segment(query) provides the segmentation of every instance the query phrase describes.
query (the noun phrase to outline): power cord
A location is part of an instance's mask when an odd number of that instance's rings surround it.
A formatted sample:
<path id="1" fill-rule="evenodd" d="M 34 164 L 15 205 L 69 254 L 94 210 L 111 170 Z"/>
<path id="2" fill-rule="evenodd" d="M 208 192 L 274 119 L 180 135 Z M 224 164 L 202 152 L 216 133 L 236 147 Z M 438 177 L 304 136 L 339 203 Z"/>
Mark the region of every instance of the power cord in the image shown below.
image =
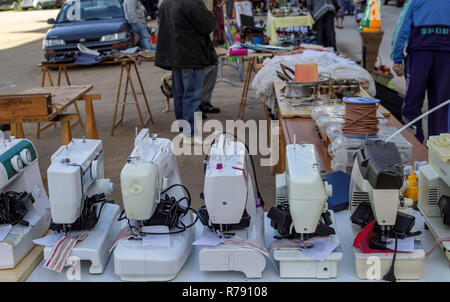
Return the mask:
<path id="1" fill-rule="evenodd" d="M 179 229 L 174 231 L 163 233 L 141 232 L 146 235 L 168 235 L 181 233 L 192 227 L 199 219 L 198 213 L 195 209 L 191 208 L 191 195 L 188 189 L 183 184 L 173 184 L 161 192 L 161 197 L 155 212 L 149 220 L 144 221 L 144 225 L 165 225 L 169 227 Z M 186 192 L 186 196 L 177 199 L 173 196 L 170 196 L 167 192 L 176 187 L 181 187 Z M 191 224 L 187 225 L 181 220 L 189 213 L 190 210 L 197 216 Z M 124 209 L 117 220 L 120 221 L 127 219 L 129 227 L 133 228 L 130 221 L 126 216 Z M 187 202 L 187 206 L 183 206 L 180 202 L 185 201 Z"/>
<path id="2" fill-rule="evenodd" d="M 0 224 L 8 224 L 15 225 L 19 223 L 24 226 L 29 226 L 29 222 L 23 219 L 31 206 L 34 202 L 34 199 L 31 193 L 23 192 L 17 193 L 19 192 L 9 191 L 0 194 Z"/>
<path id="3" fill-rule="evenodd" d="M 88 230 L 93 228 L 97 223 L 99 219 L 105 204 L 114 202 L 110 200 L 106 200 L 106 196 L 102 193 L 103 194 L 97 194 L 90 197 L 86 197 L 84 201 L 83 206 L 80 217 L 73 223 L 65 226 L 67 227 L 66 231 L 75 231 Z M 52 221 L 49 228 L 53 231 L 58 232 L 64 231 L 63 224 L 57 224 Z M 99 210 L 97 213 L 98 203 L 100 206 Z"/>

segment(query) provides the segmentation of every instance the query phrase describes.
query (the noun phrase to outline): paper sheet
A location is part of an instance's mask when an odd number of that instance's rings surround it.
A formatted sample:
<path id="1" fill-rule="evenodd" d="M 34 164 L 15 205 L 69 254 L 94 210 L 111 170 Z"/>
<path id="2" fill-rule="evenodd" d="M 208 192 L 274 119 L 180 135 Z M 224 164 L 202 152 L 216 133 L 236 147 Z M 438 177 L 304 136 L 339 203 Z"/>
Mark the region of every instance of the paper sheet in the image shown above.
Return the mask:
<path id="1" fill-rule="evenodd" d="M 168 247 L 166 248 L 170 247 L 170 236 L 169 234 L 161 235 L 151 235 L 149 234 L 142 238 L 142 245 L 145 246 Z M 144 226 L 142 229 L 143 232 L 150 233 L 169 233 L 169 229 L 168 226 L 164 226 L 160 225 L 161 226 Z"/>
<path id="2" fill-rule="evenodd" d="M 409 238 L 402 239 L 398 239 L 397 247 L 397 251 L 402 252 L 413 252 L 414 250 L 414 239 L 413 237 L 409 237 Z M 386 247 L 391 250 L 394 251 L 395 249 L 395 239 L 389 239 L 389 240 Z"/>
<path id="3" fill-rule="evenodd" d="M 200 238 L 193 242 L 193 245 L 208 246 L 217 246 L 225 241 L 227 239 L 221 238 L 219 237 L 217 233 L 210 231 L 209 231 Z"/>
<path id="4" fill-rule="evenodd" d="M 57 241 L 63 237 L 63 234 L 59 233 L 52 233 L 48 235 L 37 239 L 34 239 L 33 242 L 38 245 L 49 246 L 53 246 Z"/>
<path id="5" fill-rule="evenodd" d="M 10 224 L 6 225 L 1 225 L 0 228 L 0 241 L 3 241 L 6 237 L 11 229 L 12 229 L 12 225 Z"/>
<path id="6" fill-rule="evenodd" d="M 331 241 L 332 240 L 328 240 L 326 241 L 318 241 L 314 242 L 314 246 L 300 251 L 299 254 L 306 257 L 311 258 L 315 260 L 322 261 L 324 260 L 338 247 L 339 243 Z"/>

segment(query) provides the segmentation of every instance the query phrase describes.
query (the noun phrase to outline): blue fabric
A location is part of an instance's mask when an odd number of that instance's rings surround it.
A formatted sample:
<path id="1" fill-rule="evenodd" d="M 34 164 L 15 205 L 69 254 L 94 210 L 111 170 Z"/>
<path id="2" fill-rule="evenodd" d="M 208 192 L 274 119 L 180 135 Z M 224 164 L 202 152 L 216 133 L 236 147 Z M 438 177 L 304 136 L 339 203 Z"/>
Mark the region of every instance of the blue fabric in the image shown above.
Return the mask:
<path id="1" fill-rule="evenodd" d="M 80 65 L 91 65 L 96 64 L 102 61 L 101 56 L 97 56 L 92 54 L 82 53 L 80 52 L 75 55 L 75 64 Z"/>
<path id="2" fill-rule="evenodd" d="M 332 184 L 332 196 L 328 198 L 328 208 L 336 212 L 342 210 L 348 209 L 349 201 L 349 196 L 350 176 L 342 171 L 337 171 L 324 175 L 324 177 L 331 186 Z"/>
<path id="3" fill-rule="evenodd" d="M 405 68 L 407 83 L 407 89 L 402 107 L 402 115 L 405 122 L 409 122 L 423 113 L 421 110 L 424 102 L 425 92 L 427 92 L 428 98 L 428 109 L 431 109 L 444 102 L 450 98 L 450 75 L 448 71 L 450 70 L 450 52 L 420 51 L 415 51 L 406 57 Z M 437 135 L 441 133 L 450 133 L 449 106 L 446 106 L 438 110 L 428 116 L 428 136 Z M 422 122 L 419 121 L 414 124 L 416 127 L 416 138 L 423 143 L 424 135 L 422 128 Z"/>
<path id="4" fill-rule="evenodd" d="M 155 48 L 151 42 L 150 35 L 147 27 L 145 23 L 135 24 L 132 23 L 130 24 L 134 32 L 138 34 L 140 38 L 140 42 L 141 46 L 144 50 L 155 50 Z"/>
<path id="5" fill-rule="evenodd" d="M 417 50 L 434 50 L 450 52 L 450 35 L 449 31 L 450 27 L 450 0 L 408 0 L 405 4 L 399 18 L 393 35 L 391 58 L 396 63 L 400 63 L 404 61 L 404 56 L 403 52 L 406 45 L 408 44 L 407 52 L 410 53 Z"/>
<path id="6" fill-rule="evenodd" d="M 185 135 L 195 135 L 196 131 L 194 123 L 194 114 L 201 102 L 203 85 L 205 75 L 203 69 L 172 69 L 172 88 L 174 103 L 175 116 L 177 120 L 184 120 L 190 123 L 190 133 L 185 129 L 180 129 L 180 132 L 184 132 Z"/>

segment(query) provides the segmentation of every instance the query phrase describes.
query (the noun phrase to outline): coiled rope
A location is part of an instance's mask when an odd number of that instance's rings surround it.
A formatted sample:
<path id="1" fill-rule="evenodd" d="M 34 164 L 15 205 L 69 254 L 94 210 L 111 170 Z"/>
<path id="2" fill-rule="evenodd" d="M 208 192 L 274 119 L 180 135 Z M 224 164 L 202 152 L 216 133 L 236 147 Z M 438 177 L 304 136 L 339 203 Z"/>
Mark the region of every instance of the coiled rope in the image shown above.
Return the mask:
<path id="1" fill-rule="evenodd" d="M 348 135 L 355 136 L 369 136 L 376 135 L 378 131 L 378 122 L 377 115 L 378 103 L 361 103 L 345 102 L 345 115 L 344 117 L 345 121 L 342 128 L 343 133 Z"/>

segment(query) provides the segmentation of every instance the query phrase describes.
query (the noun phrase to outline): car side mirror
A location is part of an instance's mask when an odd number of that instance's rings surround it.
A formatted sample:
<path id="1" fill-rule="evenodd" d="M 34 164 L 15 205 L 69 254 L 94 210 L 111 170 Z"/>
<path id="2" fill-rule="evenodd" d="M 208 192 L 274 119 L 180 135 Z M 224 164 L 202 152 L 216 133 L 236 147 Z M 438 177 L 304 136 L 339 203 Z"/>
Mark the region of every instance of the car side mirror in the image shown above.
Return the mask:
<path id="1" fill-rule="evenodd" d="M 47 23 L 50 24 L 54 24 L 55 23 L 55 19 L 53 18 L 51 18 L 47 20 Z"/>

